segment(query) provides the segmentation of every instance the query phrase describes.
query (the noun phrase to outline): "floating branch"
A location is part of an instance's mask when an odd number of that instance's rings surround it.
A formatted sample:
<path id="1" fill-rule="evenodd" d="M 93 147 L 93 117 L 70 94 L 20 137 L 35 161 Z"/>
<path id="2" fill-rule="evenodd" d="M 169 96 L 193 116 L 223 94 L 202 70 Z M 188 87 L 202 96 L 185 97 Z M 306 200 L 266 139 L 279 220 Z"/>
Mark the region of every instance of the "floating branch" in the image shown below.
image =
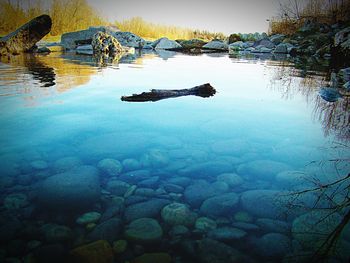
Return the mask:
<path id="1" fill-rule="evenodd" d="M 123 101 L 135 102 L 156 101 L 164 99 L 172 98 L 191 95 L 198 96 L 205 98 L 213 96 L 216 92 L 215 88 L 214 88 L 208 83 L 201 85 L 188 89 L 170 90 L 157 89 L 153 89 L 149 92 L 144 92 L 140 94 L 134 94 L 131 96 L 122 96 L 121 99 Z"/>

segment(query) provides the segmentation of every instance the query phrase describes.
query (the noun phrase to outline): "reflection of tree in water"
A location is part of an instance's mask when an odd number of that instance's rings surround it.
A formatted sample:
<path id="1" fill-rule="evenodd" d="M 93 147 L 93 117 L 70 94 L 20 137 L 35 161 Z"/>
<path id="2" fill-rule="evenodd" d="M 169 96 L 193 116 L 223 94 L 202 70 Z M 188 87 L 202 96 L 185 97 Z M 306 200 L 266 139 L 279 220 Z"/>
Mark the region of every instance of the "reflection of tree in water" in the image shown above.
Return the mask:
<path id="1" fill-rule="evenodd" d="M 330 84 L 330 72 L 322 71 L 317 71 L 325 68 L 323 63 L 314 66 L 307 63 L 303 69 L 291 65 L 289 61 L 285 61 L 280 63 L 277 67 L 272 63 L 268 62 L 268 65 L 272 65 L 275 66 L 268 69 L 271 70 L 271 87 L 281 92 L 283 98 L 288 99 L 299 93 L 305 97 L 308 103 L 314 104 L 313 117 L 321 122 L 325 135 L 334 134 L 339 140 L 350 140 L 350 98 L 346 97 L 331 103 L 324 100 L 316 93 L 320 87 L 324 87 Z M 305 60 L 299 59 L 299 62 Z"/>
<path id="2" fill-rule="evenodd" d="M 333 103 L 330 103 L 324 100 L 318 95 L 315 99 L 315 104 L 314 113 L 316 118 L 317 116 L 320 122 L 321 122 L 324 129 L 325 134 L 328 135 L 333 132 L 336 136 L 336 137 L 342 140 L 350 140 L 350 97 L 345 97 Z"/>
<path id="3" fill-rule="evenodd" d="M 37 60 L 35 56 L 31 56 L 29 60 L 25 60 L 24 66 L 25 64 L 26 68 L 27 66 L 28 72 L 32 74 L 34 80 L 38 80 L 42 85 L 40 86 L 45 87 L 50 87 L 55 85 L 55 77 L 56 75 L 53 68 L 46 65 L 38 60 Z"/>
<path id="4" fill-rule="evenodd" d="M 25 54 L 21 56 L 16 56 L 2 57 L 1 62 L 14 65 L 19 65 L 26 68 L 28 73 L 32 75 L 33 79 L 39 81 L 41 87 L 50 87 L 55 85 L 56 74 L 55 73 L 54 68 L 51 67 L 40 61 L 40 59 L 35 56 L 27 54 Z"/>

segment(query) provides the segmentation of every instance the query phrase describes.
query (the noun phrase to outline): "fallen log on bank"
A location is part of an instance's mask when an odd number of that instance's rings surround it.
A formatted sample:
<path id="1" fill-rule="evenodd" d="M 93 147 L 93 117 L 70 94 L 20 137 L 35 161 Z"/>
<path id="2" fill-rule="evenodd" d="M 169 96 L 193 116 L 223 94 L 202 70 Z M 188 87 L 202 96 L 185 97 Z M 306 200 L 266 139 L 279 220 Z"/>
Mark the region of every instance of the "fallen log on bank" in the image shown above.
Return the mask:
<path id="1" fill-rule="evenodd" d="M 188 89 L 170 90 L 157 89 L 153 89 L 149 92 L 144 92 L 140 94 L 134 94 L 131 96 L 122 96 L 121 99 L 122 101 L 135 102 L 157 101 L 159 100 L 178 97 L 191 95 L 198 96 L 205 98 L 213 96 L 216 92 L 215 88 L 214 88 L 208 83 L 201 85 Z"/>
<path id="2" fill-rule="evenodd" d="M 52 21 L 49 15 L 42 15 L 33 19 L 27 23 L 23 25 L 13 32 L 4 37 L 0 38 L 0 56 L 3 55 L 18 54 L 22 52 L 27 52 L 31 50 L 35 45 L 39 41 L 46 35 L 51 31 Z"/>

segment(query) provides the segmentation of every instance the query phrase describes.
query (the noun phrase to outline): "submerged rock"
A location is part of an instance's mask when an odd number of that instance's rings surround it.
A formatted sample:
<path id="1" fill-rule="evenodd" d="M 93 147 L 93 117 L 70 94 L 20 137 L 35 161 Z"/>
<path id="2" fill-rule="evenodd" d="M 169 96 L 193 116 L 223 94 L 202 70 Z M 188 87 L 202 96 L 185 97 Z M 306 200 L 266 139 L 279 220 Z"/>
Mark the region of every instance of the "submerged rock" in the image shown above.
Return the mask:
<path id="1" fill-rule="evenodd" d="M 117 218 L 112 218 L 102 223 L 97 225 L 93 230 L 93 231 L 88 234 L 87 238 L 92 241 L 101 240 L 106 240 L 111 243 L 116 240 L 120 238 L 120 234 L 122 230 L 123 225 L 121 220 Z"/>
<path id="2" fill-rule="evenodd" d="M 237 204 L 239 199 L 237 194 L 235 193 L 228 193 L 226 194 L 225 194 L 209 198 L 203 202 L 200 208 L 200 212 L 206 215 L 213 216 L 225 216 L 230 215 L 233 211 Z"/>
<path id="3" fill-rule="evenodd" d="M 125 219 L 128 223 L 129 222 L 136 219 L 146 217 L 151 217 L 149 218 L 157 217 L 160 213 L 161 209 L 166 205 L 170 203 L 170 201 L 169 200 L 161 199 L 151 199 L 151 200 L 144 202 L 139 203 L 128 206 L 125 211 Z"/>
<path id="4" fill-rule="evenodd" d="M 243 258 L 241 253 L 237 250 L 221 242 L 217 241 L 207 238 L 201 240 L 195 241 L 188 241 L 182 242 L 182 246 L 185 252 L 187 253 L 197 261 L 201 263 L 225 263 L 230 262 L 234 263 L 243 262 L 247 262 Z"/>
<path id="5" fill-rule="evenodd" d="M 115 176 L 119 175 L 122 171 L 123 167 L 121 163 L 117 160 L 109 158 L 107 158 L 100 161 L 97 166 L 101 171 L 110 176 Z"/>
<path id="6" fill-rule="evenodd" d="M 237 240 L 242 238 L 246 236 L 247 234 L 246 232 L 237 228 L 231 227 L 221 227 L 212 230 L 208 233 L 208 237 L 215 240 L 222 241 L 228 241 Z"/>
<path id="7" fill-rule="evenodd" d="M 38 190 L 37 197 L 38 203 L 53 210 L 57 209 L 61 210 L 80 209 L 91 206 L 97 201 L 99 200 L 100 194 L 100 190 L 99 175 L 97 169 L 91 166 L 81 166 L 72 169 L 72 170 L 49 177 L 42 182 Z"/>
<path id="8" fill-rule="evenodd" d="M 257 241 L 257 250 L 260 255 L 265 258 L 278 258 L 280 259 L 284 257 L 284 256 L 292 251 L 292 248 L 290 239 L 285 235 L 284 235 L 277 233 L 268 233 L 263 236 L 259 239 Z"/>
<path id="9" fill-rule="evenodd" d="M 167 205 L 162 209 L 161 214 L 162 218 L 167 224 L 172 225 L 183 225 L 188 226 L 193 225 L 196 219 L 196 215 L 192 212 L 190 210 L 185 204 L 177 203 L 172 203 L 168 205 Z"/>
<path id="10" fill-rule="evenodd" d="M 20 209 L 30 204 L 26 195 L 21 193 L 14 193 L 6 196 L 3 202 L 4 207 L 11 210 L 14 209 Z"/>
<path id="11" fill-rule="evenodd" d="M 332 213 L 332 211 L 324 210 L 314 210 L 298 217 L 294 219 L 292 226 L 292 234 L 295 239 L 299 241 L 304 248 L 314 250 L 319 249 L 321 245 L 325 242 L 327 237 L 328 237 L 341 221 L 342 217 L 337 213 Z"/>
<path id="12" fill-rule="evenodd" d="M 72 250 L 70 253 L 73 258 L 73 262 L 80 263 L 113 263 L 114 261 L 114 257 L 113 250 L 108 242 L 104 240 L 98 240 L 98 241 L 78 247 Z"/>
<path id="13" fill-rule="evenodd" d="M 73 235 L 73 233 L 71 229 L 69 227 L 61 225 L 53 224 L 46 224 L 42 226 L 41 229 L 42 232 L 45 237 L 46 241 L 51 243 L 58 242 L 67 241 L 71 239 Z"/>
<path id="14" fill-rule="evenodd" d="M 0 55 L 14 54 L 18 54 L 22 52 L 26 52 L 32 49 L 34 45 L 46 35 L 50 32 L 52 24 L 50 16 L 46 15 L 42 15 L 33 19 L 13 32 L 4 37 L 0 38 Z"/>
<path id="15" fill-rule="evenodd" d="M 84 225 L 91 223 L 95 223 L 101 218 L 101 214 L 97 212 L 88 212 L 78 217 L 76 221 L 77 224 Z"/>
<path id="16" fill-rule="evenodd" d="M 152 243 L 160 241 L 163 235 L 163 231 L 161 227 L 157 221 L 151 218 L 141 218 L 133 221 L 128 225 L 125 231 L 125 238 L 130 241 L 137 243 L 145 244 Z"/>
<path id="17" fill-rule="evenodd" d="M 258 178 L 266 180 L 272 179 L 273 178 L 279 173 L 286 170 L 291 170 L 291 167 L 288 165 L 283 163 L 270 160 L 258 160 L 250 162 L 239 165 L 237 169 L 238 174 L 248 176 L 252 178 Z"/>
<path id="18" fill-rule="evenodd" d="M 205 217 L 201 217 L 197 219 L 195 223 L 195 228 L 200 231 L 206 232 L 215 229 L 217 227 L 217 223 L 213 220 L 209 218 Z"/>

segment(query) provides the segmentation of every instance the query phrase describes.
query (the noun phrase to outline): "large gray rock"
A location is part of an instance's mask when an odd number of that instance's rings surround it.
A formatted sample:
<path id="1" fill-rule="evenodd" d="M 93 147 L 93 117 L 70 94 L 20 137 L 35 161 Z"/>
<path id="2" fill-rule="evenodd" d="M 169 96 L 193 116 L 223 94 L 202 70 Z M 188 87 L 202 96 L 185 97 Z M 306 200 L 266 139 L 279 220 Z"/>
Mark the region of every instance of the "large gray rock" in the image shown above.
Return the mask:
<path id="1" fill-rule="evenodd" d="M 275 44 L 271 41 L 267 39 L 262 39 L 258 41 L 257 40 L 254 44 L 254 47 L 261 46 L 265 47 L 266 48 L 271 49 L 275 48 Z"/>
<path id="2" fill-rule="evenodd" d="M 231 227 L 220 227 L 222 228 L 217 228 L 212 230 L 208 233 L 208 237 L 215 240 L 222 241 L 228 241 L 237 240 L 242 238 L 246 236 L 247 234 L 246 232 L 237 228 Z"/>
<path id="3" fill-rule="evenodd" d="M 334 42 L 335 46 L 339 46 L 343 49 L 347 49 L 350 50 L 350 27 L 348 27 L 340 31 L 335 35 Z"/>
<path id="4" fill-rule="evenodd" d="M 276 45 L 280 45 L 278 44 L 282 43 L 286 36 L 282 34 L 277 34 L 273 35 L 269 37 L 270 41 Z"/>
<path id="5" fill-rule="evenodd" d="M 98 32 L 102 32 L 114 36 L 115 33 L 119 31 L 120 30 L 114 27 L 106 27 L 102 26 L 100 27 L 89 27 L 88 29 L 79 31 L 66 33 L 62 34 L 61 39 L 61 43 L 65 49 L 71 50 L 76 48 L 78 45 L 91 44 L 93 36 Z"/>
<path id="6" fill-rule="evenodd" d="M 115 32 L 113 36 L 117 39 L 119 43 L 123 46 L 137 48 L 142 48 L 146 43 L 146 41 L 142 38 L 130 32 Z"/>
<path id="7" fill-rule="evenodd" d="M 223 194 L 218 196 L 212 197 L 208 199 L 203 202 L 200 208 L 200 212 L 208 216 L 230 216 L 232 213 L 238 202 L 238 195 L 235 193 L 226 193 L 228 194 Z"/>
<path id="8" fill-rule="evenodd" d="M 213 50 L 224 51 L 228 51 L 228 44 L 225 43 L 225 42 L 218 40 L 213 40 L 206 44 L 201 48 L 206 49 Z"/>
<path id="9" fill-rule="evenodd" d="M 99 174 L 96 168 L 89 166 L 80 166 L 69 171 L 51 176 L 43 181 L 38 190 L 37 199 L 38 203 L 51 209 L 77 209 L 92 206 L 95 202 L 99 200 L 100 194 L 100 189 Z"/>
<path id="10" fill-rule="evenodd" d="M 205 181 L 199 181 L 194 184 L 189 186 L 185 189 L 184 196 L 186 200 L 191 206 L 196 208 L 200 206 L 204 200 L 205 200 L 216 195 L 218 195 L 226 192 L 230 189 L 229 188 L 227 184 L 223 182 L 218 182 L 211 184 L 210 184 Z"/>
<path id="11" fill-rule="evenodd" d="M 10 54 L 17 54 L 28 51 L 33 48 L 34 45 L 46 35 L 50 32 L 52 24 L 51 18 L 47 15 L 42 15 L 33 19 L 19 28 L 15 31 L 11 33 L 4 37 L 0 38 L 0 56 Z"/>
<path id="12" fill-rule="evenodd" d="M 279 173 L 286 170 L 292 170 L 291 167 L 283 163 L 270 160 L 257 160 L 250 162 L 246 163 L 239 165 L 239 166 L 237 170 L 238 174 L 246 176 L 252 178 L 257 178 L 267 180 L 272 179 Z"/>
<path id="13" fill-rule="evenodd" d="M 163 231 L 161 227 L 158 222 L 154 219 L 150 218 L 141 218 L 133 221 L 128 225 L 126 229 L 124 234 L 126 239 L 132 242 L 144 244 L 147 244 L 157 242 L 161 239 L 163 235 Z"/>
<path id="14" fill-rule="evenodd" d="M 246 262 L 250 262 L 244 260 L 242 254 L 237 250 L 221 242 L 209 238 L 205 238 L 197 241 L 184 241 L 181 245 L 185 252 L 194 258 L 196 262 L 205 263 L 225 263 L 229 262 L 231 263 Z"/>
<path id="15" fill-rule="evenodd" d="M 283 43 L 281 43 L 277 45 L 274 51 L 274 53 L 278 53 L 287 54 L 288 52 L 288 48 L 287 44 Z"/>
<path id="16" fill-rule="evenodd" d="M 280 259 L 288 253 L 292 252 L 291 242 L 289 238 L 285 235 L 277 233 L 268 233 L 263 236 L 259 239 L 257 241 L 257 251 L 262 257 L 267 258 L 276 259 Z"/>
<path id="17" fill-rule="evenodd" d="M 134 204 L 127 207 L 125 211 L 125 219 L 128 223 L 129 222 L 136 219 L 146 217 L 154 218 L 158 216 L 159 216 L 161 209 L 166 205 L 170 203 L 170 201 L 169 200 L 161 199 L 151 199 L 151 200 L 144 202 Z"/>
<path id="18" fill-rule="evenodd" d="M 196 214 L 190 211 L 190 210 L 187 205 L 180 203 L 171 203 L 163 208 L 161 212 L 161 216 L 162 218 L 167 224 L 172 225 L 181 225 L 190 226 L 194 224 L 196 219 Z"/>
<path id="19" fill-rule="evenodd" d="M 102 223 L 97 225 L 88 235 L 87 237 L 90 241 L 105 240 L 106 240 L 111 243 L 116 240 L 120 238 L 119 234 L 121 233 L 123 225 L 120 219 L 114 218 L 112 218 Z"/>
<path id="20" fill-rule="evenodd" d="M 178 43 L 176 41 L 170 40 L 169 39 L 164 37 L 160 39 L 155 47 L 155 49 L 173 50 L 182 49 L 182 46 Z"/>

